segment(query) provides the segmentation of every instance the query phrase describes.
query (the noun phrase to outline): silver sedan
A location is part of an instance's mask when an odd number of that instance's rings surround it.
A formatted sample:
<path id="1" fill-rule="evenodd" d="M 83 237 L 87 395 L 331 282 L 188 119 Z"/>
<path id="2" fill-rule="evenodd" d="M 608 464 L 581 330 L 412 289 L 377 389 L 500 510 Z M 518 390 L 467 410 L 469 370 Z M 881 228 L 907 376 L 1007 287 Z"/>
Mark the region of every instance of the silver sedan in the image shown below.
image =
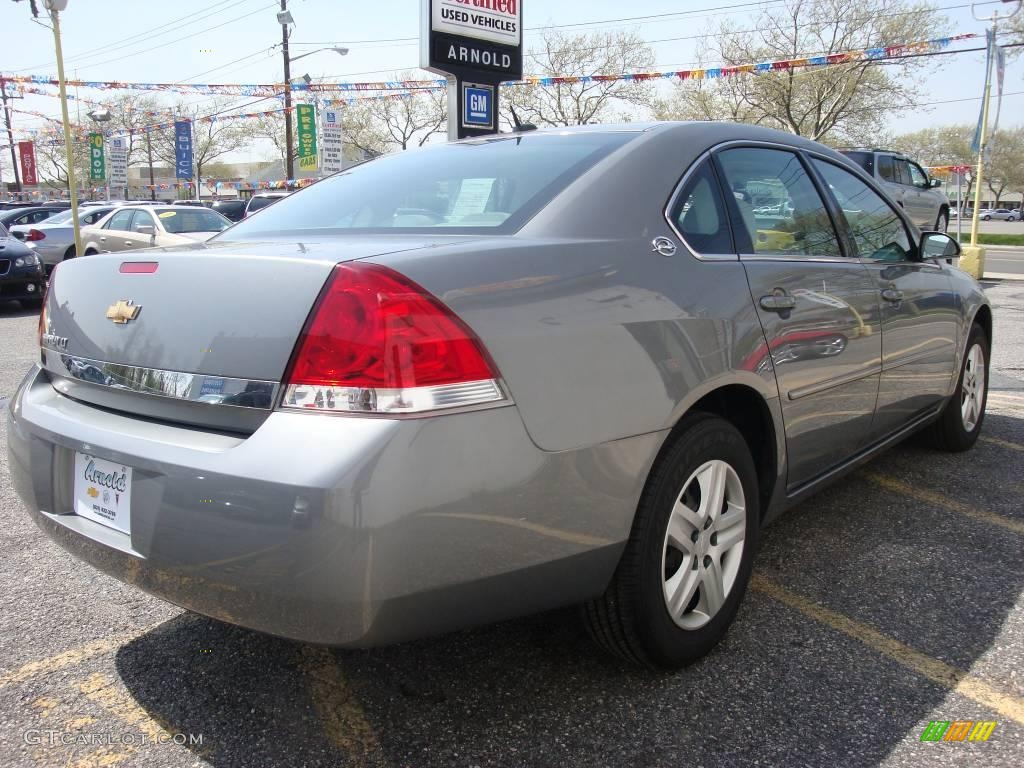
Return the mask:
<path id="1" fill-rule="evenodd" d="M 44 264 L 48 275 L 59 262 L 75 256 L 74 234 L 71 219 L 71 210 L 66 210 L 38 223 L 18 225 L 11 227 L 11 233 L 19 239 L 31 245 Z M 115 206 L 96 205 L 79 209 L 79 225 L 83 227 L 93 224 L 112 211 Z"/>
<path id="2" fill-rule="evenodd" d="M 597 644 L 626 659 L 655 667 L 678 667 L 707 653 L 728 630 L 747 586 L 762 527 L 782 512 L 907 436 L 922 430 L 937 449 L 963 452 L 976 442 L 984 421 L 993 313 L 978 283 L 951 265 L 959 246 L 943 233 L 921 233 L 869 176 L 835 151 L 798 137 L 744 124 L 664 124 L 586 127 L 496 135 L 385 156 L 335 175 L 267 207 L 205 243 L 71 260 L 54 271 L 40 324 L 40 356 L 9 403 L 9 461 L 14 487 L 41 530 L 93 566 L 177 604 L 225 621 L 303 641 L 364 648 L 577 603 Z"/>

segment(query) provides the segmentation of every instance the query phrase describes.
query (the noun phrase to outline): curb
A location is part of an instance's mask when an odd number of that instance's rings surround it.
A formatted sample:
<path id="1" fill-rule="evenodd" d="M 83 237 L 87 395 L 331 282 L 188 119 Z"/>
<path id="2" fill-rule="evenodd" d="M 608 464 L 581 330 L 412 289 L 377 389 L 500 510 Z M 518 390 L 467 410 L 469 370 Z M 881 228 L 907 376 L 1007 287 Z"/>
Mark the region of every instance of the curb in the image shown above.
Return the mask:
<path id="1" fill-rule="evenodd" d="M 1021 281 L 1024 281 L 1024 274 L 1010 273 L 1003 273 L 987 272 L 980 279 L 980 281 L 989 280 Z"/>

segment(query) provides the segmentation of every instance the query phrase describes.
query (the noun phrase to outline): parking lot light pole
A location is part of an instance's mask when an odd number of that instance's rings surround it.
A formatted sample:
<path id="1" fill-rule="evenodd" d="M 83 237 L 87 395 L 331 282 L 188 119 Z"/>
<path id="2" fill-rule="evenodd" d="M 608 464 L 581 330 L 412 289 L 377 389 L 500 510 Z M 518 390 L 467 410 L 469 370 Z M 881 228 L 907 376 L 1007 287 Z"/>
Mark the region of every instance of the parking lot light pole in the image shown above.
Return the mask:
<path id="1" fill-rule="evenodd" d="M 78 216 L 77 182 L 75 177 L 74 158 L 70 125 L 67 103 L 59 19 L 59 13 L 67 7 L 67 0 L 45 0 L 45 7 L 49 12 L 52 23 L 58 76 L 58 82 L 62 113 L 63 128 L 67 165 L 67 174 L 72 215 L 71 219 L 74 237 L 76 256 L 83 253 L 81 234 Z"/>

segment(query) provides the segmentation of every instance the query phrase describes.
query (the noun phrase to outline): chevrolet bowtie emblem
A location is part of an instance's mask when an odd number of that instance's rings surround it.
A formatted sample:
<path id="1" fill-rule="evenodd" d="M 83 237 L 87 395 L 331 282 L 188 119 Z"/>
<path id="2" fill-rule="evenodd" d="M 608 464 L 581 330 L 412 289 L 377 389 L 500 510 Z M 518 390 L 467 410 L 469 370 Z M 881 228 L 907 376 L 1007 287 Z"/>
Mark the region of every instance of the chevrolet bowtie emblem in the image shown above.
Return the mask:
<path id="1" fill-rule="evenodd" d="M 141 309 L 141 305 L 137 305 L 131 300 L 120 300 L 106 310 L 106 318 L 111 320 L 117 324 L 125 324 L 135 319 L 138 315 Z"/>

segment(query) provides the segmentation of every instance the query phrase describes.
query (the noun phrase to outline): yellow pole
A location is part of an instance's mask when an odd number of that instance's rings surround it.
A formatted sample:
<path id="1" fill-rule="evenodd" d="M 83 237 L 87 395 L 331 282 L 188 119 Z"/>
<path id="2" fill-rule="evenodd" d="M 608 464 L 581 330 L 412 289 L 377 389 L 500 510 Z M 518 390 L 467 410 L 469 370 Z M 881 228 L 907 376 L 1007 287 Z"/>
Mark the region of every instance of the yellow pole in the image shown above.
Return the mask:
<path id="1" fill-rule="evenodd" d="M 971 246 L 977 246 L 977 234 L 981 204 L 981 196 L 983 180 L 983 172 L 984 156 L 987 143 L 986 139 L 990 98 L 991 84 L 987 78 L 983 104 L 981 124 L 981 134 L 977 167 L 974 207 L 972 215 Z"/>
<path id="2" fill-rule="evenodd" d="M 63 126 L 67 164 L 67 172 L 72 215 L 71 219 L 74 233 L 75 251 L 76 256 L 82 256 L 83 252 L 81 235 L 78 217 L 77 183 L 75 176 L 73 148 L 67 104 L 59 20 L 59 12 L 52 9 L 50 13 L 54 36 L 60 96 L 62 110 Z"/>

